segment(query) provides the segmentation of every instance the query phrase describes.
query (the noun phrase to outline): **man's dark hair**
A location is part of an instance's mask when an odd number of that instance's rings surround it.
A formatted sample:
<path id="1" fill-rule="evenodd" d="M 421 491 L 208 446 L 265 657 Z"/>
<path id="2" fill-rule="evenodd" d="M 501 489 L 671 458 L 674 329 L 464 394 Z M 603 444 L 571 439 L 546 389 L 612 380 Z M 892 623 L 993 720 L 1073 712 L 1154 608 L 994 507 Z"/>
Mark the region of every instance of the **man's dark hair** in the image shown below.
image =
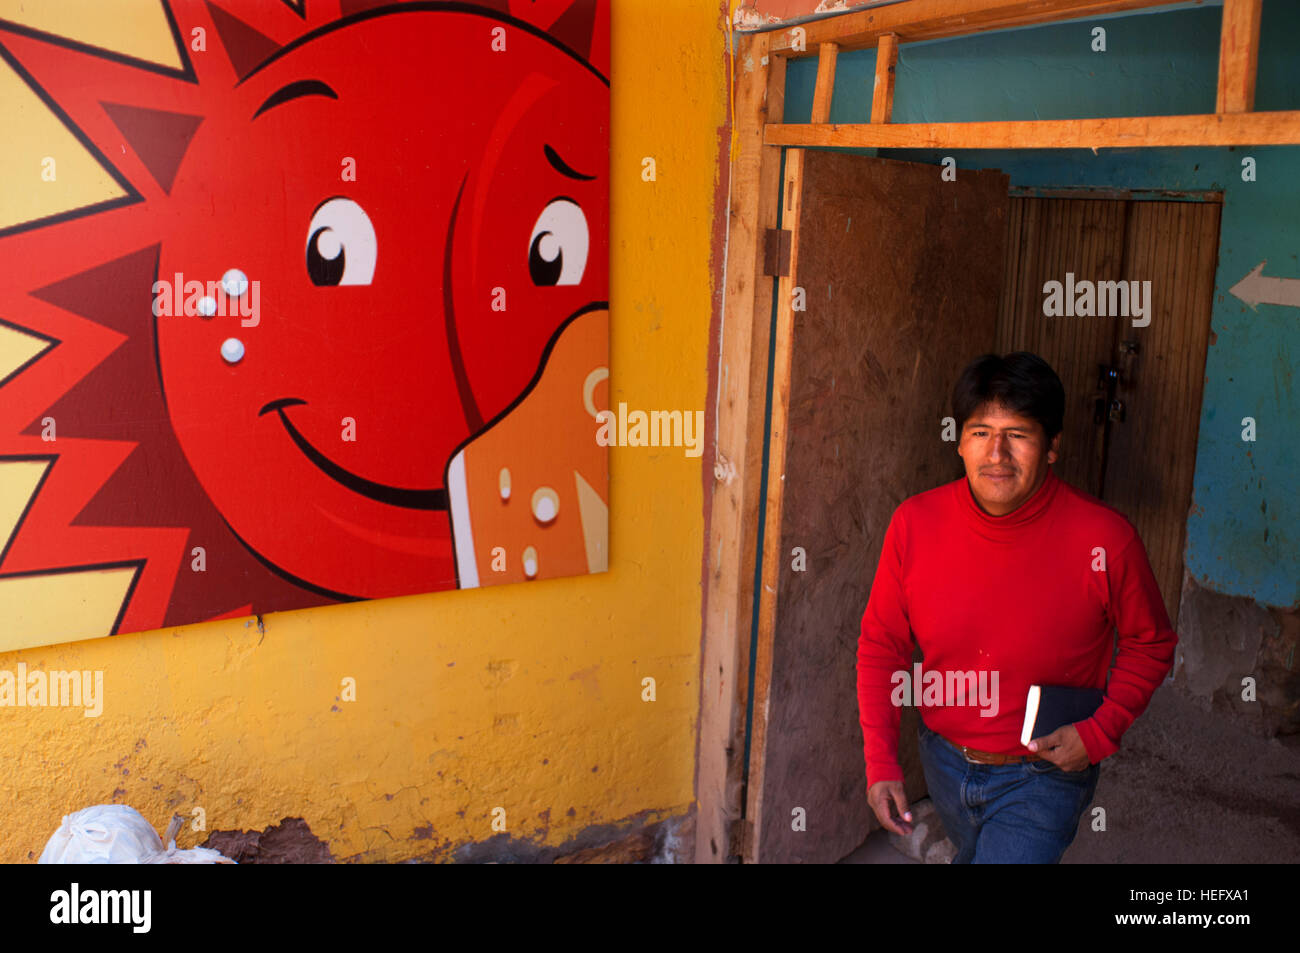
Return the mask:
<path id="1" fill-rule="evenodd" d="M 992 353 L 979 356 L 964 369 L 954 389 L 952 407 L 959 435 L 966 421 L 985 403 L 1001 404 L 1013 413 L 1035 419 L 1043 426 L 1048 444 L 1062 431 L 1065 402 L 1064 388 L 1058 376 L 1048 363 L 1033 353 L 1021 351 L 1001 356 Z"/>

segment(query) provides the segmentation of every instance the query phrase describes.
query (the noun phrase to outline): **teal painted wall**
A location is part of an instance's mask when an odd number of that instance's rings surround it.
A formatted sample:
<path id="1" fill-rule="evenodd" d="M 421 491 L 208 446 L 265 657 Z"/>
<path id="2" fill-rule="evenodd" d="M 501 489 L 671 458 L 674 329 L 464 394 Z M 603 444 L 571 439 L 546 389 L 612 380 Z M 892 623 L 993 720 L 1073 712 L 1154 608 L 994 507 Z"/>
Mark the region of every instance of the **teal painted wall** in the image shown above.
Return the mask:
<path id="1" fill-rule="evenodd" d="M 1300 309 L 1262 304 L 1254 311 L 1228 291 L 1263 260 L 1267 277 L 1300 278 L 1300 146 L 1110 150 L 926 151 L 906 150 L 846 150 L 932 164 L 951 154 L 960 168 L 997 168 L 1009 174 L 1012 186 L 1219 190 L 1224 194 L 1218 262 L 1185 561 L 1192 575 L 1205 588 L 1288 609 L 1300 606 L 1300 479 L 1297 475 L 1300 407 L 1296 370 L 1300 360 Z M 1208 113 L 1214 112 L 1221 8 L 1217 5 L 1083 21 L 899 47 L 894 122 L 1013 120 Z M 1256 110 L 1300 110 L 1300 2 L 1264 0 L 1256 98 Z M 831 114 L 832 122 L 865 122 L 869 119 L 875 50 L 840 55 Z M 792 61 L 787 72 L 786 122 L 809 122 L 816 59 Z M 1252 443 L 1241 439 L 1243 417 L 1255 418 L 1258 438 Z M 1105 27 L 1107 52 L 1092 52 L 1092 28 Z M 1242 181 L 1242 158 L 1256 159 L 1256 182 Z"/>

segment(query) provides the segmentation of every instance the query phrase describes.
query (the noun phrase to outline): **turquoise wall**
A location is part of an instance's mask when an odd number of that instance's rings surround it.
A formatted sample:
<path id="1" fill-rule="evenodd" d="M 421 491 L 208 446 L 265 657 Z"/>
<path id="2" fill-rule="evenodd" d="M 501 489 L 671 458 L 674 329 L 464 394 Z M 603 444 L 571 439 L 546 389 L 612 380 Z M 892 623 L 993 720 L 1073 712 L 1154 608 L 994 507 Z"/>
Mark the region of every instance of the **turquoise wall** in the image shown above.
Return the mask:
<path id="1" fill-rule="evenodd" d="M 1255 311 L 1228 291 L 1263 260 L 1266 276 L 1300 280 L 1300 147 L 1229 147 L 1078 150 L 843 150 L 933 164 L 952 154 L 960 168 L 997 168 L 1009 174 L 1012 186 L 1209 190 L 1224 192 L 1220 245 L 1185 561 L 1198 583 L 1214 591 L 1291 609 L 1300 605 L 1300 481 L 1297 477 L 1300 404 L 1295 375 L 1300 358 L 1300 308 L 1260 304 Z M 893 119 L 898 122 L 1052 119 L 1214 113 L 1221 6 L 1198 6 L 900 46 Z M 1300 2 L 1264 0 L 1255 109 L 1300 111 Z M 869 118 L 876 51 L 843 53 L 838 60 L 831 122 L 866 122 Z M 817 60 L 794 60 L 788 68 L 785 122 L 809 122 Z M 1106 29 L 1106 52 L 1092 52 L 1092 29 Z M 1242 181 L 1242 158 L 1256 159 L 1256 182 Z M 1256 419 L 1256 442 L 1242 441 L 1242 418 Z"/>

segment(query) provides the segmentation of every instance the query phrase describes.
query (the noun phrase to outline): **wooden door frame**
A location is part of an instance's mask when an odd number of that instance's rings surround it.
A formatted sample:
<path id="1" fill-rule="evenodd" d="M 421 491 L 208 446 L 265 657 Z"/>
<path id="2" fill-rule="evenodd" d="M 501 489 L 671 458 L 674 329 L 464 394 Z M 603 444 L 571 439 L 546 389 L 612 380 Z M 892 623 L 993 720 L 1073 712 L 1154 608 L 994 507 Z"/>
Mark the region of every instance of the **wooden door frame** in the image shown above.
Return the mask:
<path id="1" fill-rule="evenodd" d="M 1205 115 L 1033 121 L 897 124 L 890 121 L 898 43 L 917 42 L 1171 5 L 1180 0 L 907 0 L 886 6 L 870 7 L 789 27 L 738 35 L 734 52 L 733 127 L 723 308 L 720 315 L 717 391 L 709 396 L 717 408 L 714 480 L 710 486 L 708 547 L 704 575 L 704 623 L 696 788 L 696 863 L 753 862 L 757 846 L 753 818 L 744 818 L 746 725 L 752 681 L 755 718 L 750 743 L 762 744 L 772 652 L 776 562 L 767 551 L 779 542 L 779 533 L 768 534 L 761 563 L 756 550 L 760 513 L 779 527 L 782 498 L 780 479 L 770 480 L 766 499 L 760 499 L 769 357 L 773 361 L 772 473 L 780 473 L 790 369 L 790 297 L 787 279 L 781 283 L 775 337 L 772 333 L 773 284 L 764 263 L 769 258 L 780 267 L 780 242 L 770 257 L 766 237 L 776 227 L 780 201 L 798 201 L 804 147 L 1011 149 L 1261 145 L 1300 145 L 1300 111 L 1253 112 L 1261 0 L 1224 0 L 1216 113 Z M 876 81 L 870 124 L 829 123 L 837 52 L 877 47 Z M 787 124 L 783 120 L 787 60 L 815 55 L 819 60 L 811 123 Z M 763 571 L 753 672 L 750 668 L 755 570 Z M 783 147 L 790 147 L 785 175 L 780 182 Z"/>

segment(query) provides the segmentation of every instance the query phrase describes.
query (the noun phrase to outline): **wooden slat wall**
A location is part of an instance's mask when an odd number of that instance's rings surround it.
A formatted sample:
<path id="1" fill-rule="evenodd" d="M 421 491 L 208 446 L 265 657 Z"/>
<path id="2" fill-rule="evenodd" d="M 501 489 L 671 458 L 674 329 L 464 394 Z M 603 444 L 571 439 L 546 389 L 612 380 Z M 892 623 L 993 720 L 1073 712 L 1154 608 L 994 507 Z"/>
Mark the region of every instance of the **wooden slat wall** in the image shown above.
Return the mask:
<path id="1" fill-rule="evenodd" d="M 1127 515 L 1140 532 L 1171 620 L 1175 627 L 1183 577 L 1183 549 L 1193 481 L 1217 257 L 1221 205 L 1184 202 L 1132 202 L 1123 272 L 1124 279 L 1152 281 L 1151 325 L 1141 329 L 1124 320 L 1120 338 L 1139 341 L 1140 350 L 1118 395 L 1128 405 L 1125 423 L 1113 424 L 1104 499 Z"/>
<path id="2" fill-rule="evenodd" d="M 1123 266 L 1126 202 L 1115 200 L 1012 198 L 1005 281 L 997 334 L 998 354 L 1022 349 L 1038 354 L 1054 368 L 1066 389 L 1067 406 L 1060 458 L 1054 468 L 1058 476 L 1086 492 L 1098 495 L 1103 432 L 1093 424 L 1093 399 L 1097 382 L 1098 363 L 1112 362 L 1117 320 L 1092 317 L 1048 317 L 1043 314 L 1044 285 L 1049 279 L 1064 282 L 1067 271 L 1078 279 L 1119 280 Z"/>
<path id="3" fill-rule="evenodd" d="M 1011 199 L 1007 263 L 997 334 L 997 353 L 1028 349 L 1046 359 L 1060 375 L 1067 394 L 1067 411 L 1057 475 L 1124 512 L 1140 532 L 1171 618 L 1175 625 L 1183 574 L 1183 544 L 1192 484 L 1217 253 L 1220 206 L 1216 203 L 1034 198 Z M 1136 329 L 1127 317 L 1045 317 L 1043 284 L 1049 280 L 1063 281 L 1068 270 L 1079 280 L 1152 280 L 1152 324 Z M 1125 364 L 1125 378 L 1116 395 L 1127 404 L 1126 422 L 1112 424 L 1104 487 L 1099 486 L 1103 430 L 1092 422 L 1098 363 Z M 1122 362 L 1119 344 L 1136 340 L 1140 351 L 1132 362 Z"/>

